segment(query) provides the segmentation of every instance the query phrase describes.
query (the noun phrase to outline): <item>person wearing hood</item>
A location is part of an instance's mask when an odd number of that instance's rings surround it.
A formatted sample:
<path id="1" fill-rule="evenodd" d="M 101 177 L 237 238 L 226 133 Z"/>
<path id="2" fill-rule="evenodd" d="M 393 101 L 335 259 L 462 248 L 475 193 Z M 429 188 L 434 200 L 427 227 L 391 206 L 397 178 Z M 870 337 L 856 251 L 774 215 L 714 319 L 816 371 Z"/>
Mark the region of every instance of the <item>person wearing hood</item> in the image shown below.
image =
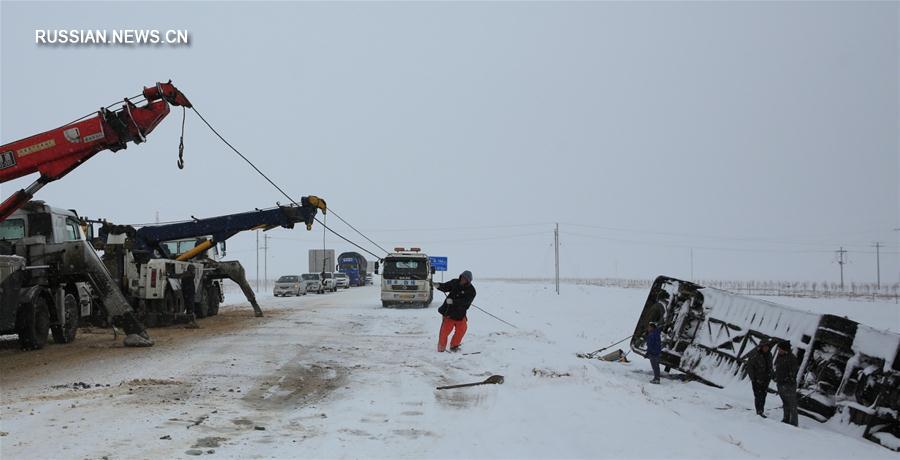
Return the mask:
<path id="1" fill-rule="evenodd" d="M 795 426 L 798 426 L 798 406 L 797 385 L 798 363 L 796 358 L 792 352 L 790 342 L 785 341 L 778 344 L 774 367 L 774 379 L 777 385 L 777 389 L 783 403 L 783 418 L 781 422 Z"/>
<path id="2" fill-rule="evenodd" d="M 448 336 L 454 331 L 453 337 L 450 341 L 450 351 L 458 351 L 467 330 L 467 311 L 476 295 L 476 291 L 472 283 L 472 273 L 466 270 L 456 279 L 443 283 L 434 283 L 434 288 L 445 293 L 447 297 L 438 311 L 443 317 L 439 335 L 438 352 L 444 352 L 447 346 Z"/>
<path id="3" fill-rule="evenodd" d="M 763 341 L 747 358 L 745 366 L 748 376 L 751 382 L 754 398 L 756 413 L 761 417 L 766 418 L 765 412 L 765 403 L 768 391 L 769 383 L 772 379 L 773 375 L 772 363 L 773 359 L 770 350 L 770 343 Z"/>

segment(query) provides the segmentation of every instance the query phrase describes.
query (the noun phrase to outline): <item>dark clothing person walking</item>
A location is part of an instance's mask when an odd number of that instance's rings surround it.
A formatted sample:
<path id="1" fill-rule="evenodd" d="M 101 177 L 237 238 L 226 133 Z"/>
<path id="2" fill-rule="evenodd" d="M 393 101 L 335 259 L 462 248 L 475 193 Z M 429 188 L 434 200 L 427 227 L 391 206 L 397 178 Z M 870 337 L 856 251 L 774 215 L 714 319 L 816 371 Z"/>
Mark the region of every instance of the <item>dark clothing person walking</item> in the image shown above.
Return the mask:
<path id="1" fill-rule="evenodd" d="M 445 283 L 434 283 L 434 288 L 447 293 L 447 297 L 438 311 L 443 317 L 442 323 L 439 334 L 438 351 L 441 352 L 445 351 L 449 334 L 455 330 L 450 346 L 450 351 L 457 351 L 461 345 L 462 341 L 467 329 L 467 311 L 476 296 L 476 291 L 472 283 L 472 274 L 467 269 L 458 278 Z"/>
<path id="2" fill-rule="evenodd" d="M 797 398 L 797 387 L 796 380 L 799 366 L 796 358 L 791 351 L 790 342 L 781 342 L 778 346 L 774 372 L 774 379 L 777 385 L 778 392 L 783 402 L 783 418 L 782 422 L 796 426 L 798 426 Z"/>
<path id="3" fill-rule="evenodd" d="M 753 389 L 756 412 L 760 417 L 767 418 L 764 412 L 769 383 L 773 377 L 772 360 L 769 343 L 761 343 L 758 348 L 751 353 L 746 362 L 745 367 Z"/>
<path id="4" fill-rule="evenodd" d="M 650 383 L 655 384 L 660 384 L 660 376 L 659 361 L 662 349 L 660 332 L 655 322 L 651 322 L 648 326 L 647 333 L 645 338 L 647 351 L 647 357 L 650 361 L 650 362 L 654 377 Z"/>

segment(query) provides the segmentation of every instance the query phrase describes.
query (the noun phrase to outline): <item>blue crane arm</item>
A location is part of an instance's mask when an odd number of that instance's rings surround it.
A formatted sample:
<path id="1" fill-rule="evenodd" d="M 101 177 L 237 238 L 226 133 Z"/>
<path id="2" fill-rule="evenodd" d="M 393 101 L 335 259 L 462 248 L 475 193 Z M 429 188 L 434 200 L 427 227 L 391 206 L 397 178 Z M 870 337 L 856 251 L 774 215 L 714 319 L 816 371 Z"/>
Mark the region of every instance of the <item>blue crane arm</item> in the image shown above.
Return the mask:
<path id="1" fill-rule="evenodd" d="M 318 210 L 327 211 L 324 200 L 315 196 L 301 198 L 301 206 L 279 206 L 272 208 L 174 223 L 144 226 L 137 229 L 129 226 L 119 226 L 106 223 L 99 230 L 99 237 L 105 242 L 108 235 L 125 233 L 131 238 L 134 250 L 156 250 L 163 254 L 167 254 L 162 242 L 195 237 L 211 236 L 213 244 L 224 241 L 240 232 L 257 229 L 267 230 L 278 227 L 291 228 L 297 223 L 304 223 L 310 231 Z"/>

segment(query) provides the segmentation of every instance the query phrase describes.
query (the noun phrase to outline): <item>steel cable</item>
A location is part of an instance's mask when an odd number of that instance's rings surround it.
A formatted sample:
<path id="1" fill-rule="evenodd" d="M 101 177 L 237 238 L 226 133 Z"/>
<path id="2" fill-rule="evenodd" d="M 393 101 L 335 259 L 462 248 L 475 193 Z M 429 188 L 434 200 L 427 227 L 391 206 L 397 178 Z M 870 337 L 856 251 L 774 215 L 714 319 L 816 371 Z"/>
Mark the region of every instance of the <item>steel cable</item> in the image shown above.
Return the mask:
<path id="1" fill-rule="evenodd" d="M 295 205 L 299 207 L 302 206 L 264 173 L 251 161 L 223 137 L 202 115 L 195 106 L 192 109 L 208 128 L 225 144 L 256 171 L 260 175 L 285 197 Z M 381 257 L 366 249 L 325 225 L 326 224 L 317 217 L 314 220 L 326 229 L 346 242 L 380 260 Z"/>

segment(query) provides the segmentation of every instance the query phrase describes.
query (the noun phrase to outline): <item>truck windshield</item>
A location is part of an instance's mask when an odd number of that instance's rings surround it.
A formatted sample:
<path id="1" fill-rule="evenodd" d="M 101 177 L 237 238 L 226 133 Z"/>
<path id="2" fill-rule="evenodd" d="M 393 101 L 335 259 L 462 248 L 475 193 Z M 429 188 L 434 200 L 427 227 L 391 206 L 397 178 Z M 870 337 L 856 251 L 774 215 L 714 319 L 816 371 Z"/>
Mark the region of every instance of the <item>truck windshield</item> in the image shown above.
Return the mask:
<path id="1" fill-rule="evenodd" d="M 299 277 L 297 276 L 282 276 L 276 281 L 279 283 L 295 283 L 299 281 Z"/>
<path id="2" fill-rule="evenodd" d="M 180 255 L 194 248 L 197 244 L 197 240 L 193 239 L 188 240 L 182 240 L 170 241 L 163 243 L 169 253 L 173 255 Z"/>
<path id="3" fill-rule="evenodd" d="M 19 219 L 8 219 L 0 223 L 0 239 L 5 240 L 15 240 L 24 238 L 25 234 L 25 226 L 24 219 L 17 218 Z"/>
<path id="4" fill-rule="evenodd" d="M 359 267 L 356 263 L 350 262 L 342 262 L 340 265 L 340 269 L 345 270 L 355 270 Z"/>
<path id="5" fill-rule="evenodd" d="M 319 280 L 319 275 L 315 274 L 305 274 L 301 276 L 303 280 Z"/>
<path id="6" fill-rule="evenodd" d="M 425 260 L 413 258 L 391 258 L 384 261 L 384 275 L 388 277 L 395 276 L 408 276 L 427 277 L 428 273 Z"/>

